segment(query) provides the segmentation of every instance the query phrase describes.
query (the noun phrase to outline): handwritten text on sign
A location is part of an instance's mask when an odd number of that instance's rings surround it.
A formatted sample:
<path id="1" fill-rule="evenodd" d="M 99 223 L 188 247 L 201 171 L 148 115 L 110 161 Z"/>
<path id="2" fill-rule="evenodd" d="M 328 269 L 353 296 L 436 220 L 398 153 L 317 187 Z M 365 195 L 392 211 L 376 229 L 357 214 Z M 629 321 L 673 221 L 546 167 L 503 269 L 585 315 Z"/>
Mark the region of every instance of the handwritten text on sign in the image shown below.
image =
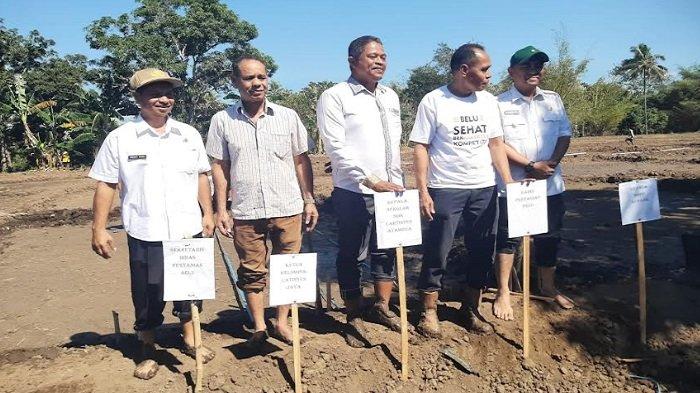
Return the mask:
<path id="1" fill-rule="evenodd" d="M 660 219 L 660 210 L 657 183 L 657 179 L 647 179 L 621 183 L 619 185 L 619 194 L 622 226 L 634 223 Z"/>
<path id="2" fill-rule="evenodd" d="M 520 237 L 526 235 L 534 235 L 548 232 L 547 207 L 547 185 L 546 180 L 541 180 L 530 182 L 520 182 L 507 184 L 507 207 L 509 238 Z"/>
<path id="3" fill-rule="evenodd" d="M 378 248 L 383 249 L 393 248 L 421 244 L 422 241 L 418 190 L 409 190 L 401 193 L 387 192 L 374 194 L 375 212 Z"/>
<path id="4" fill-rule="evenodd" d="M 296 303 L 312 303 L 316 301 L 316 275 L 317 253 L 305 253 L 303 254 L 283 254 L 271 255 L 270 260 L 270 292 L 269 294 L 270 306 L 282 305 Z"/>
<path id="5" fill-rule="evenodd" d="M 215 299 L 214 246 L 214 238 L 202 238 L 200 239 L 187 239 L 163 242 L 164 264 L 164 288 L 163 301 Z"/>

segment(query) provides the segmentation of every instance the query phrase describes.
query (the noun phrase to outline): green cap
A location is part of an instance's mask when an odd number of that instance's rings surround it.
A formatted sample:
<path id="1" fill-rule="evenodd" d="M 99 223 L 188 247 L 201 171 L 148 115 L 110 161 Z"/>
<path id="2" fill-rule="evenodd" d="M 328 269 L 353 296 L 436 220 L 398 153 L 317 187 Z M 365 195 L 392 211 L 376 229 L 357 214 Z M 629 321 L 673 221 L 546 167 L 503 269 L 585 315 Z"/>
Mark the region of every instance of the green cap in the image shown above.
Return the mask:
<path id="1" fill-rule="evenodd" d="M 513 54 L 510 60 L 510 65 L 511 67 L 516 65 L 525 63 L 531 59 L 536 57 L 544 62 L 548 62 L 549 58 L 547 54 L 532 46 L 526 46 Z"/>

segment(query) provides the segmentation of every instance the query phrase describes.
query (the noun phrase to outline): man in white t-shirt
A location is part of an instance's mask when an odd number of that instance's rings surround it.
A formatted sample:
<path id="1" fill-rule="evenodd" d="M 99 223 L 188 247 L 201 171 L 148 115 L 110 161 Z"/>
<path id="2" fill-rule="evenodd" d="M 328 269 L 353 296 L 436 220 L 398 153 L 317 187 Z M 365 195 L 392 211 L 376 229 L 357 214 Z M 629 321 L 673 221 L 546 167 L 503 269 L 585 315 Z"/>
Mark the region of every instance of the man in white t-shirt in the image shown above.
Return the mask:
<path id="1" fill-rule="evenodd" d="M 533 236 L 533 261 L 537 265 L 539 290 L 543 295 L 552 297 L 562 308 L 569 309 L 574 307 L 574 302 L 556 289 L 554 279 L 558 248 L 565 209 L 564 200 L 564 181 L 559 163 L 568 149 L 571 136 L 571 127 L 562 101 L 557 93 L 539 88 L 545 64 L 549 59 L 545 53 L 530 45 L 517 51 L 512 55 L 508 71 L 513 83 L 510 89 L 498 96 L 507 154 L 513 178 L 520 181 L 526 178 L 547 179 L 548 233 Z M 497 240 L 497 270 L 498 290 L 493 308 L 494 315 L 500 319 L 512 320 L 513 316 L 508 285 L 514 258 L 514 254 L 522 239 L 508 237 L 507 205 L 504 184 L 499 180 L 499 205 L 500 213 Z"/>
<path id="2" fill-rule="evenodd" d="M 417 330 L 428 337 L 440 337 L 440 331 L 436 304 L 441 288 L 447 259 L 460 218 L 464 219 L 465 232 L 464 239 L 468 254 L 467 259 L 461 262 L 466 264 L 466 287 L 461 312 L 466 328 L 478 332 L 489 332 L 490 326 L 482 321 L 478 310 L 482 292 L 493 263 L 498 208 L 496 195 L 494 167 L 505 180 L 510 181 L 510 175 L 502 137 L 502 130 L 496 98 L 484 90 L 490 80 L 491 60 L 481 45 L 471 43 L 460 46 L 451 57 L 452 82 L 425 95 L 419 106 L 410 139 L 414 144 L 414 164 L 422 214 L 429 220 L 429 228 L 424 243 L 423 263 L 417 286 L 422 295 L 423 309 Z"/>
<path id="3" fill-rule="evenodd" d="M 164 320 L 162 313 L 165 305 L 163 300 L 164 268 L 163 241 L 212 235 L 214 228 L 210 188 L 207 173 L 210 169 L 201 136 L 195 128 L 170 118 L 170 113 L 174 105 L 174 87 L 181 86 L 181 81 L 158 69 L 149 68 L 137 71 L 130 79 L 130 87 L 141 114 L 134 120 L 128 122 L 109 133 L 99 150 L 89 174 L 97 183 L 93 204 L 92 249 L 105 259 L 112 257 L 115 251 L 113 238 L 106 229 L 108 215 L 119 183 L 122 221 L 127 234 L 132 296 L 135 312 L 134 328 L 142 345 L 142 355 L 134 372 L 135 377 L 150 380 L 157 372 L 159 367 L 155 360 L 155 330 Z M 173 314 L 181 320 L 183 333 L 182 353 L 195 357 L 194 334 L 189 300 L 173 303 Z M 205 363 L 214 358 L 214 351 L 202 346 Z M 196 301 L 197 306 L 201 309 L 201 301 Z"/>

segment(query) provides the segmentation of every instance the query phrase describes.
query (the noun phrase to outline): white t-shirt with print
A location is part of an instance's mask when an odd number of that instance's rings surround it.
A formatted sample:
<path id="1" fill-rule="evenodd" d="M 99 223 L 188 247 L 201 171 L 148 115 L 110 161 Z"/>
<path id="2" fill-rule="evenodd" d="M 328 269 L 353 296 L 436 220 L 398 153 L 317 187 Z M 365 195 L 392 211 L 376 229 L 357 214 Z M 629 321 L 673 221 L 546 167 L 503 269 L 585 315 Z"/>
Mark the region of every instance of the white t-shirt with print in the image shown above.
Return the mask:
<path id="1" fill-rule="evenodd" d="M 503 132 L 496 97 L 485 91 L 477 91 L 466 97 L 459 97 L 451 93 L 445 85 L 425 95 L 420 104 L 410 138 L 414 142 L 429 145 L 428 150 L 429 155 L 428 188 L 448 188 L 471 189 L 495 186 L 495 173 L 488 144 L 489 139 L 502 136 Z"/>

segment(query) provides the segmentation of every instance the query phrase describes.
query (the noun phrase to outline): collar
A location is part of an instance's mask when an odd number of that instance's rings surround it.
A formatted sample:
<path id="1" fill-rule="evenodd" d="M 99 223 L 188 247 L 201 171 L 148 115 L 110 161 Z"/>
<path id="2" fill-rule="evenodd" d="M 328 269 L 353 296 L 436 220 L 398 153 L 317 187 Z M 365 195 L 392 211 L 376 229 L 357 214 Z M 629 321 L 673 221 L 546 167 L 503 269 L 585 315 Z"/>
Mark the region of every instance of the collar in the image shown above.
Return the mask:
<path id="1" fill-rule="evenodd" d="M 511 87 L 509 91 L 511 97 L 511 101 L 513 101 L 513 102 L 518 100 L 529 101 L 527 97 L 526 97 L 521 93 L 520 93 L 514 85 L 511 85 Z M 535 93 L 532 99 L 535 100 L 543 100 L 544 98 L 543 94 L 543 90 L 536 86 Z"/>
<path id="2" fill-rule="evenodd" d="M 276 109 L 276 104 L 273 103 L 266 99 L 265 101 L 263 114 L 267 115 L 274 116 Z M 234 110 L 237 116 L 243 116 L 247 119 L 251 118 L 250 117 L 245 110 L 243 106 L 242 102 L 239 102 L 234 105 Z"/>
<path id="3" fill-rule="evenodd" d="M 363 91 L 365 91 L 370 94 L 375 95 L 371 92 L 363 85 L 353 77 L 351 75 L 347 80 L 347 82 L 354 94 L 356 95 Z M 377 86 L 375 90 L 375 93 L 378 92 L 382 94 L 385 92 L 385 87 L 377 82 Z"/>
<path id="4" fill-rule="evenodd" d="M 133 120 L 134 124 L 137 138 L 139 138 L 147 134 L 158 137 L 167 137 L 170 133 L 181 136 L 181 131 L 177 128 L 172 126 L 174 122 L 170 116 L 167 118 L 165 126 L 165 132 L 162 134 L 157 134 L 147 122 L 139 115 Z"/>

